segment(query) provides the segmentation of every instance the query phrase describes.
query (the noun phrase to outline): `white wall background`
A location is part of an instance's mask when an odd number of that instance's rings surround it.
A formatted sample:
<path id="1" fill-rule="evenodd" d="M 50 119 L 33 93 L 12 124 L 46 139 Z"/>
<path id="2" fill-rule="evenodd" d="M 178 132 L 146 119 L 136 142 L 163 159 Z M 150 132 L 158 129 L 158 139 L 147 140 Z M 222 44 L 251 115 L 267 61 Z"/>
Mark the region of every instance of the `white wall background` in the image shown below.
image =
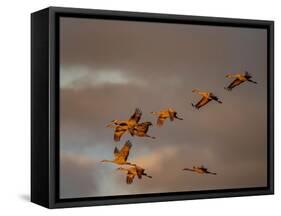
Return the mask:
<path id="1" fill-rule="evenodd" d="M 1 2 L 0 24 L 1 28 L 0 39 L 0 72 L 1 124 L 1 143 L 0 164 L 1 174 L 0 183 L 1 187 L 0 204 L 0 215 L 13 215 L 26 214 L 30 216 L 35 215 L 106 215 L 118 213 L 122 214 L 129 213 L 136 215 L 150 214 L 175 215 L 213 214 L 220 215 L 263 215 L 277 212 L 281 210 L 280 205 L 280 158 L 281 154 L 279 144 L 281 138 L 278 129 L 281 123 L 281 118 L 280 114 L 281 102 L 279 95 L 281 91 L 281 86 L 277 85 L 281 82 L 279 71 L 280 67 L 279 59 L 281 48 L 278 39 L 281 35 L 280 22 L 281 22 L 280 1 L 274 0 L 260 1 L 230 0 L 232 1 L 219 0 L 205 1 L 199 0 L 185 1 L 175 0 L 166 1 L 146 0 L 137 1 L 127 0 L 84 0 L 76 1 L 58 0 L 54 1 L 48 0 L 39 0 L 19 1 L 12 0 Z M 30 13 L 49 6 L 58 6 L 88 8 L 117 10 L 196 15 L 256 19 L 275 20 L 275 113 L 275 158 L 275 167 L 276 196 L 264 196 L 185 201 L 127 205 L 94 207 L 48 210 L 29 202 L 30 180 Z"/>

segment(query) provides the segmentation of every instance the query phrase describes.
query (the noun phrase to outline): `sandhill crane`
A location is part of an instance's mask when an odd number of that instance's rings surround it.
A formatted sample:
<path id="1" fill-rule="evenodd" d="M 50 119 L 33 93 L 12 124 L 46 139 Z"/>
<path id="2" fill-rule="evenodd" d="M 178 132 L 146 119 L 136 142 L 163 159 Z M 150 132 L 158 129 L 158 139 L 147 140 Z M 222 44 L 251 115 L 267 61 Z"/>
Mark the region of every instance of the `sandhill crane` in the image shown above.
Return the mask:
<path id="1" fill-rule="evenodd" d="M 133 130 L 133 135 L 132 133 L 133 137 L 135 135 L 141 137 L 149 137 L 153 139 L 154 139 L 156 138 L 147 134 L 148 131 L 150 126 L 152 126 L 152 123 L 150 122 L 142 122 L 144 123 L 140 123 L 136 124 Z"/>
<path id="2" fill-rule="evenodd" d="M 107 162 L 114 163 L 120 165 L 133 165 L 129 162 L 127 162 L 127 161 L 129 154 L 130 150 L 132 146 L 131 142 L 128 140 L 123 146 L 120 151 L 116 146 L 115 148 L 113 154 L 114 152 L 114 160 L 103 160 L 100 162 Z"/>
<path id="3" fill-rule="evenodd" d="M 114 136 L 114 140 L 116 141 L 120 141 L 121 136 L 126 132 L 129 130 L 132 136 L 133 132 L 133 130 L 134 126 L 138 123 L 142 115 L 142 113 L 140 109 L 138 108 L 136 108 L 134 114 L 129 118 L 131 119 L 125 120 L 112 120 L 111 122 L 107 127 L 113 128 L 115 129 Z"/>
<path id="4" fill-rule="evenodd" d="M 157 122 L 157 126 L 161 127 L 164 123 L 164 121 L 168 118 L 170 118 L 170 121 L 173 121 L 175 118 L 179 120 L 183 120 L 184 119 L 177 116 L 177 112 L 171 108 L 168 108 L 168 109 L 160 111 L 161 112 L 151 112 L 151 114 L 158 116 Z"/>
<path id="5" fill-rule="evenodd" d="M 207 174 L 216 175 L 216 173 L 210 172 L 209 172 L 207 168 L 206 169 L 203 165 L 199 167 L 193 166 L 193 167 L 192 169 L 188 168 L 184 168 L 183 170 L 195 172 L 199 174 Z"/>
<path id="6" fill-rule="evenodd" d="M 151 178 L 153 177 L 149 175 L 144 172 L 146 170 L 136 165 L 135 165 L 133 166 L 132 166 L 128 168 L 120 167 L 116 169 L 119 170 L 123 171 L 127 173 L 126 179 L 126 183 L 129 184 L 131 184 L 132 183 L 135 176 L 136 176 L 140 179 L 143 177 L 141 176 L 145 176 L 149 178 Z"/>
<path id="7" fill-rule="evenodd" d="M 210 92 L 204 92 L 197 89 L 193 89 L 192 92 L 199 94 L 201 96 L 202 96 L 201 100 L 194 105 L 192 102 L 192 106 L 196 108 L 197 109 L 199 109 L 208 103 L 212 100 L 213 100 L 221 104 L 222 102 L 218 99 L 219 98 L 212 93 Z"/>
<path id="8" fill-rule="evenodd" d="M 246 81 L 256 84 L 258 83 L 256 82 L 251 79 L 252 77 L 246 70 L 244 74 L 239 73 L 237 74 L 229 74 L 225 76 L 228 78 L 236 78 L 229 84 L 230 85 L 224 88 L 229 91 L 230 91 L 235 87 Z"/>
<path id="9" fill-rule="evenodd" d="M 107 127 L 111 127 L 113 125 L 127 124 L 129 128 L 133 128 L 135 124 L 137 124 L 141 118 L 142 114 L 141 110 L 138 108 L 136 108 L 135 111 L 131 117 L 127 120 L 112 120 L 110 124 L 108 125 L 107 126 Z"/>
<path id="10" fill-rule="evenodd" d="M 119 142 L 123 134 L 127 132 L 129 128 L 128 127 L 127 123 L 119 123 L 119 125 L 109 125 L 106 127 L 110 127 L 115 129 L 114 132 L 114 137 L 113 135 L 114 141 L 116 141 L 117 142 L 118 140 Z"/>

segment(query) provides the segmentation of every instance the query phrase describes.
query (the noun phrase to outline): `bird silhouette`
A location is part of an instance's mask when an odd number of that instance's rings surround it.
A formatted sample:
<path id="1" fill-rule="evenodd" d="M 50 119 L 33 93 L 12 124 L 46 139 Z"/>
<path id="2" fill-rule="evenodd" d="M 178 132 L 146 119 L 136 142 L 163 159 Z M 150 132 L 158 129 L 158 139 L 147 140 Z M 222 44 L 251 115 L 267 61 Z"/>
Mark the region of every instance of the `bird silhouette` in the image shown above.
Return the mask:
<path id="1" fill-rule="evenodd" d="M 146 170 L 136 165 L 134 165 L 128 168 L 120 167 L 117 168 L 117 170 L 118 170 L 126 172 L 127 176 L 126 177 L 126 182 L 127 184 L 131 184 L 133 181 L 135 176 L 136 176 L 140 179 L 143 177 L 141 176 L 145 176 L 149 178 L 151 178 L 153 177 L 144 172 Z"/>
<path id="2" fill-rule="evenodd" d="M 157 126 L 162 127 L 164 123 L 167 118 L 170 118 L 170 121 L 173 121 L 175 119 L 182 120 L 184 119 L 177 116 L 177 112 L 171 108 L 169 108 L 158 112 L 151 112 L 151 114 L 158 116 L 157 122 Z"/>
<path id="3" fill-rule="evenodd" d="M 131 117 L 127 120 L 118 120 L 116 119 L 111 121 L 111 123 L 106 127 L 111 127 L 113 125 L 127 124 L 129 128 L 133 128 L 136 123 L 138 123 L 141 118 L 142 114 L 141 110 L 138 108 L 136 108 L 135 111 Z"/>
<path id="4" fill-rule="evenodd" d="M 201 100 L 196 103 L 195 106 L 192 102 L 192 106 L 197 109 L 199 109 L 207 104 L 211 101 L 213 100 L 221 104 L 223 102 L 219 100 L 219 98 L 212 93 L 210 92 L 204 92 L 197 89 L 193 89 L 192 92 L 199 94 L 201 96 L 202 96 Z"/>
<path id="5" fill-rule="evenodd" d="M 127 120 L 112 120 L 111 122 L 107 127 L 113 128 L 115 129 L 114 134 L 114 140 L 119 142 L 122 136 L 122 135 L 128 131 L 132 134 L 133 134 L 133 130 L 135 125 L 138 123 L 141 118 L 142 114 L 141 110 L 138 108 L 136 108 L 134 114 Z"/>
<path id="6" fill-rule="evenodd" d="M 225 76 L 228 78 L 236 78 L 228 85 L 230 86 L 225 87 L 226 90 L 231 91 L 234 87 L 238 86 L 244 82 L 247 81 L 252 83 L 257 84 L 257 82 L 252 80 L 252 76 L 246 71 L 245 70 L 244 74 L 239 73 L 237 74 L 229 74 Z"/>
<path id="7" fill-rule="evenodd" d="M 112 160 L 103 160 L 100 162 L 107 162 L 114 163 L 120 165 L 132 165 L 132 163 L 128 162 L 127 161 L 129 154 L 130 150 L 132 146 L 131 142 L 128 140 L 123 146 L 120 151 L 116 146 L 115 148 L 113 154 L 114 152 L 114 159 Z"/>
<path id="8" fill-rule="evenodd" d="M 120 123 L 118 124 L 120 125 L 109 125 L 107 126 L 115 129 L 114 132 L 113 138 L 115 142 L 120 141 L 121 138 L 123 134 L 125 134 L 128 130 L 129 128 L 127 123 L 122 123 L 124 122 Z"/>
<path id="9" fill-rule="evenodd" d="M 207 174 L 216 175 L 216 173 L 210 172 L 209 172 L 207 168 L 206 169 L 203 165 L 198 167 L 194 166 L 193 167 L 192 169 L 188 168 L 185 168 L 182 170 L 186 171 L 190 171 L 195 172 L 199 174 Z"/>
<path id="10" fill-rule="evenodd" d="M 150 126 L 152 126 L 152 123 L 150 122 L 142 122 L 144 123 L 140 123 L 136 124 L 133 130 L 133 132 L 132 136 L 137 135 L 135 136 L 144 137 L 148 137 L 154 139 L 156 138 L 153 136 L 148 135 L 147 133 L 148 131 Z"/>

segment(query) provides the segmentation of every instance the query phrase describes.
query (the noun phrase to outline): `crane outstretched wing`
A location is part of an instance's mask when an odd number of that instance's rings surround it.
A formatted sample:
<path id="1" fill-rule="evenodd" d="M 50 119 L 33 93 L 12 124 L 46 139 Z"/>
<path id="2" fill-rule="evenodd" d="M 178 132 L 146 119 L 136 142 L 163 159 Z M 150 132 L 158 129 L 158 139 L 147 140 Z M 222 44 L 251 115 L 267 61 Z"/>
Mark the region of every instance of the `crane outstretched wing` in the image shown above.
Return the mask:
<path id="1" fill-rule="evenodd" d="M 116 147 L 115 146 L 114 153 L 114 154 L 116 158 L 119 154 L 119 149 Z"/>
<path id="2" fill-rule="evenodd" d="M 131 184 L 132 183 L 135 176 L 134 174 L 130 173 L 128 173 L 126 178 L 126 182 L 127 184 Z"/>
<path id="3" fill-rule="evenodd" d="M 244 82 L 244 81 L 237 78 L 236 79 L 232 81 L 229 85 L 229 86 L 226 87 L 227 90 L 231 90 L 235 87 L 239 85 Z"/>
<path id="4" fill-rule="evenodd" d="M 168 113 L 169 111 L 169 117 L 172 122 L 174 119 L 174 112 L 169 110 Z"/>
<path id="5" fill-rule="evenodd" d="M 216 175 L 217 175 L 217 173 L 206 171 L 207 174 Z"/>
<path id="6" fill-rule="evenodd" d="M 198 109 L 205 105 L 211 101 L 211 99 L 204 97 L 203 96 L 199 102 L 196 102 L 198 103 L 194 106 Z"/>
<path id="7" fill-rule="evenodd" d="M 124 159 L 126 162 L 129 155 L 130 150 L 132 146 L 131 142 L 128 140 L 123 146 L 119 152 L 118 156 L 124 158 Z"/>
<path id="8" fill-rule="evenodd" d="M 134 113 L 130 118 L 130 120 L 135 120 L 136 122 L 137 124 L 141 118 L 142 114 L 141 110 L 138 108 L 136 108 Z"/>
<path id="9" fill-rule="evenodd" d="M 157 120 L 157 124 L 159 127 L 163 126 L 164 122 L 165 121 L 167 117 L 165 117 L 162 115 L 160 115 Z"/>
<path id="10" fill-rule="evenodd" d="M 134 129 L 136 133 L 137 132 L 147 132 L 148 128 L 147 124 L 143 123 L 139 123 L 141 124 L 137 124 Z"/>
<path id="11" fill-rule="evenodd" d="M 125 124 L 122 124 L 118 125 L 115 129 L 114 136 L 114 140 L 116 141 L 120 141 L 121 138 L 124 133 L 128 130 L 128 126 Z"/>
<path id="12" fill-rule="evenodd" d="M 200 167 L 200 169 L 204 172 L 208 172 L 208 169 L 204 167 Z"/>
<path id="13" fill-rule="evenodd" d="M 147 133 L 149 129 L 149 125 L 144 123 L 143 123 L 140 130 L 141 131 L 145 133 Z M 152 124 L 151 123 L 151 125 L 152 125 Z"/>

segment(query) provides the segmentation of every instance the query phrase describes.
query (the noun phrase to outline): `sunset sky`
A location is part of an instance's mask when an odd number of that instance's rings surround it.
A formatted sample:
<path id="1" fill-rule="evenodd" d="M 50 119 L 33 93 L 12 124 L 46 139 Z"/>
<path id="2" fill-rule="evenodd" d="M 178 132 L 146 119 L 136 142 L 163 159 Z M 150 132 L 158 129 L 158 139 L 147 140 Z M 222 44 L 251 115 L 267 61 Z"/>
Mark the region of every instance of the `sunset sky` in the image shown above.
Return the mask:
<path id="1" fill-rule="evenodd" d="M 60 143 L 60 198 L 70 198 L 185 191 L 266 186 L 267 146 L 267 96 L 267 55 L 267 35 L 265 29 L 244 28 L 155 23 L 74 18 L 61 18 L 60 23 Z M 113 119 L 128 119 L 138 106 L 143 112 L 141 121 L 150 121 L 154 124 L 148 133 L 157 139 L 131 137 L 128 133 L 118 142 L 113 142 L 113 130 L 105 126 Z M 132 185 L 126 185 L 125 173 L 116 170 L 116 165 L 99 163 L 104 159 L 112 159 L 115 146 L 121 148 L 127 139 L 133 143 L 128 160 L 136 163 L 145 169 L 153 178 L 135 179 Z M 223 89 L 232 81 L 224 76 L 229 73 L 242 72 L 248 70 L 259 84 L 244 83 L 230 92 Z M 171 122 L 167 120 L 162 128 L 156 128 L 156 118 L 149 113 L 169 107 L 173 107 L 184 120 Z M 198 111 L 190 105 L 201 99 L 198 95 L 191 92 L 193 88 L 213 92 L 223 103 L 211 102 Z M 181 168 L 204 165 L 219 175 L 200 175 L 190 172 L 184 172 Z"/>

